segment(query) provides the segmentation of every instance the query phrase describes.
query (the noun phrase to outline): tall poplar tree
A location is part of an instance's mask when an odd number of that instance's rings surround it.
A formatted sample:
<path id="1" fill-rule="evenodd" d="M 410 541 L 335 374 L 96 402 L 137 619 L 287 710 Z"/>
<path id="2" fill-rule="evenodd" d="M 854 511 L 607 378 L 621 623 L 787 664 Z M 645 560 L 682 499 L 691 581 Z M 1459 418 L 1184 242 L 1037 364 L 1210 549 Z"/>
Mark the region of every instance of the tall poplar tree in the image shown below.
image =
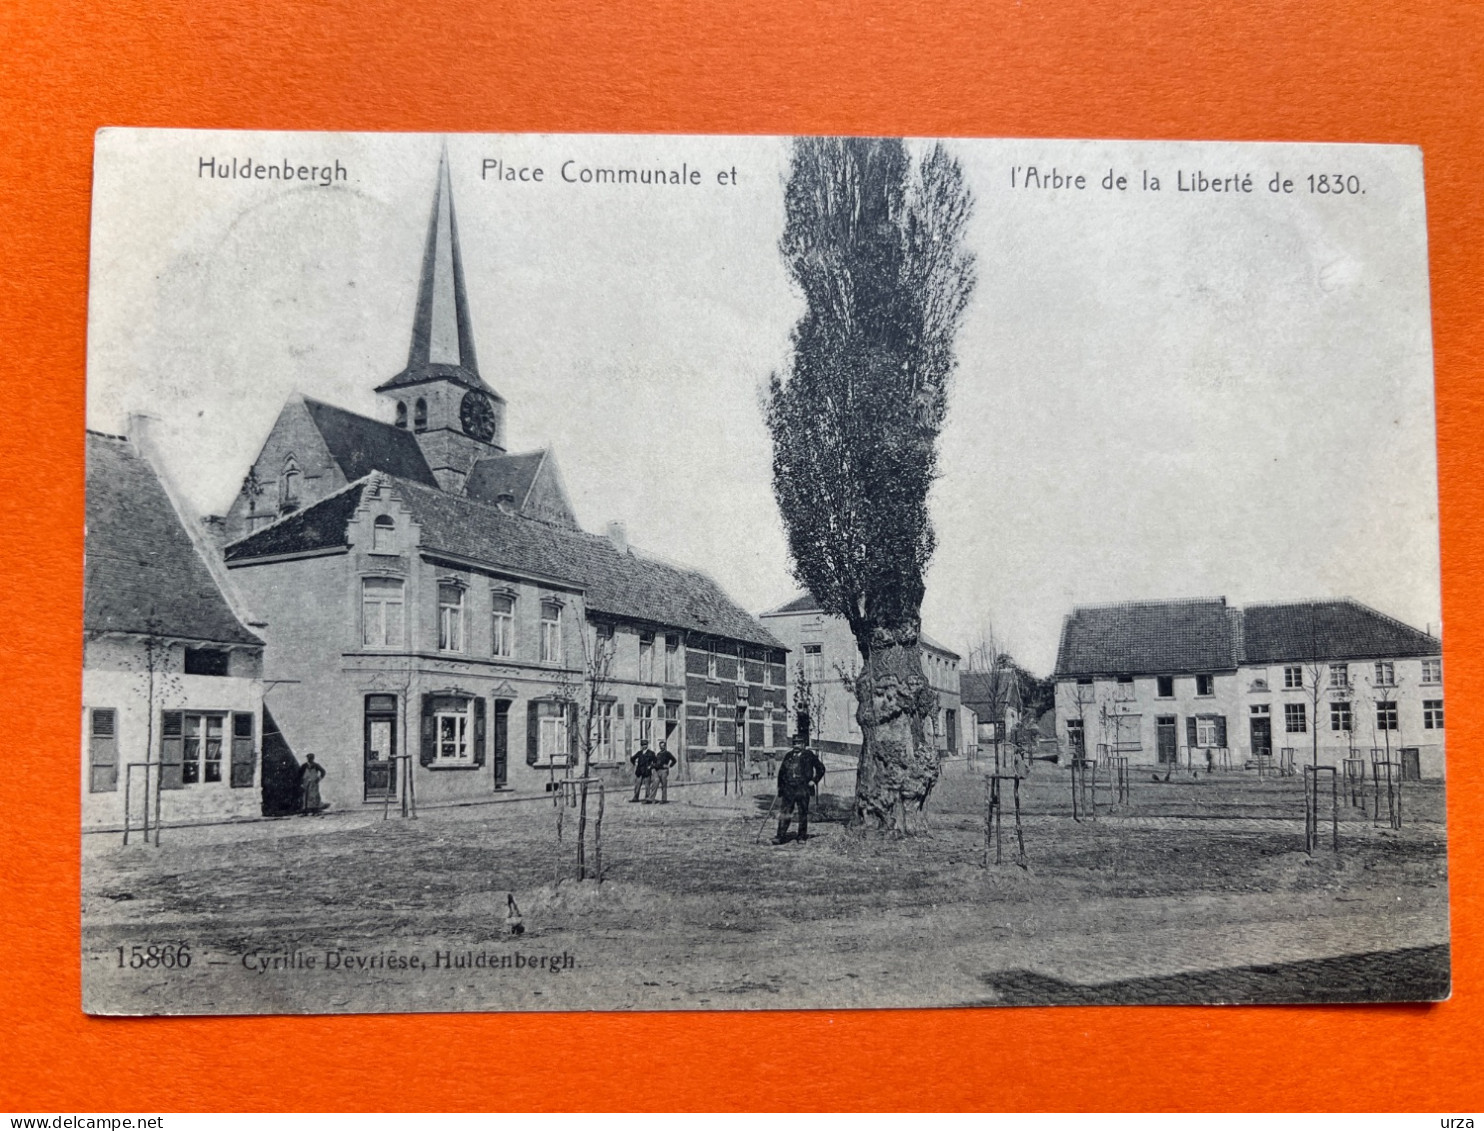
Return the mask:
<path id="1" fill-rule="evenodd" d="M 937 444 L 955 364 L 954 340 L 975 283 L 974 260 L 962 238 L 973 204 L 958 164 L 940 144 L 917 159 L 900 139 L 802 138 L 795 141 L 785 194 L 786 224 L 779 248 L 807 306 L 793 333 L 789 369 L 770 380 L 766 417 L 774 444 L 773 481 L 796 577 L 826 610 L 848 621 L 864 663 L 854 685 L 863 743 L 856 792 L 857 819 L 904 830 L 906 809 L 925 800 L 938 776 L 938 760 L 926 732 L 939 703 L 923 674 L 919 646 L 923 577 L 935 546 L 926 500 L 937 469 Z"/>

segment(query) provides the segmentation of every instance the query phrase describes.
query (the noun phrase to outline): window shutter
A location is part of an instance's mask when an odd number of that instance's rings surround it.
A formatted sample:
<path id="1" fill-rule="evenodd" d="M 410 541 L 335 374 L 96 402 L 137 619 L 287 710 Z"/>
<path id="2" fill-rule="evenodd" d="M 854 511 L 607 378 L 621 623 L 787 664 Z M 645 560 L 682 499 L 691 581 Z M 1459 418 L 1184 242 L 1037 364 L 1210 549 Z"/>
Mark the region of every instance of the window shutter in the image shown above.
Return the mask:
<path id="1" fill-rule="evenodd" d="M 568 746 L 568 754 L 574 765 L 579 755 L 578 712 L 576 703 L 567 703 L 566 707 Z"/>
<path id="2" fill-rule="evenodd" d="M 254 785 L 255 763 L 254 730 L 254 716 L 250 713 L 237 712 L 232 715 L 232 725 L 230 781 L 231 788 L 250 788 Z"/>
<path id="3" fill-rule="evenodd" d="M 95 709 L 91 712 L 90 763 L 90 792 L 116 792 L 118 771 L 116 720 L 118 714 L 112 709 Z"/>
<path id="4" fill-rule="evenodd" d="M 1228 747 L 1227 734 L 1227 721 L 1225 716 L 1216 716 L 1216 723 L 1217 746 L 1223 748 Z"/>
<path id="5" fill-rule="evenodd" d="M 539 757 L 539 703 L 533 699 L 527 702 L 527 741 L 526 764 L 533 766 L 537 764 Z"/>
<path id="6" fill-rule="evenodd" d="M 1193 748 L 1197 747 L 1197 723 L 1195 717 L 1187 717 L 1186 724 L 1187 746 Z"/>
<path id="7" fill-rule="evenodd" d="M 183 713 L 176 711 L 162 712 L 161 720 L 160 773 L 159 788 L 171 790 L 183 789 Z"/>
<path id="8" fill-rule="evenodd" d="M 485 764 L 486 748 L 486 702 L 481 695 L 473 700 L 474 724 L 472 759 L 474 767 L 481 767 Z"/>
<path id="9" fill-rule="evenodd" d="M 422 697 L 421 722 L 420 765 L 427 767 L 435 761 L 437 749 L 436 722 L 433 709 L 434 697 L 425 693 Z"/>

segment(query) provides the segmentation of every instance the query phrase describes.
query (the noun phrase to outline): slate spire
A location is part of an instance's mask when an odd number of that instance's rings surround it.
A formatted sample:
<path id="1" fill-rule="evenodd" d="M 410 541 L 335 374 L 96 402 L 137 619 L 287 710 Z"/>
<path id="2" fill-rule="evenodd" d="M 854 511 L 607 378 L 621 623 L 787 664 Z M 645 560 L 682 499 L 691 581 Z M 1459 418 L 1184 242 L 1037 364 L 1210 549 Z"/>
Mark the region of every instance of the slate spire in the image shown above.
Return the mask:
<path id="1" fill-rule="evenodd" d="M 378 392 L 433 380 L 444 380 L 493 393 L 479 376 L 464 278 L 462 257 L 450 178 L 447 145 L 440 156 L 434 200 L 428 227 L 406 369 L 378 388 Z"/>

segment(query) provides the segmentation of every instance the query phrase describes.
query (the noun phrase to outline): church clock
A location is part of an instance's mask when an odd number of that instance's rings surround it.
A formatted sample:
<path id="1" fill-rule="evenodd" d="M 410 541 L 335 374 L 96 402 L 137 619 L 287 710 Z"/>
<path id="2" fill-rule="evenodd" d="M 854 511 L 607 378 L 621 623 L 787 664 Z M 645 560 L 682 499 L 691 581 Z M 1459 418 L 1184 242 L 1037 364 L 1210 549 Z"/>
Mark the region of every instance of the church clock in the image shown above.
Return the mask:
<path id="1" fill-rule="evenodd" d="M 487 395 L 475 390 L 468 390 L 463 397 L 460 410 L 460 420 L 465 433 L 475 439 L 488 443 L 494 439 L 496 421 L 493 407 Z"/>

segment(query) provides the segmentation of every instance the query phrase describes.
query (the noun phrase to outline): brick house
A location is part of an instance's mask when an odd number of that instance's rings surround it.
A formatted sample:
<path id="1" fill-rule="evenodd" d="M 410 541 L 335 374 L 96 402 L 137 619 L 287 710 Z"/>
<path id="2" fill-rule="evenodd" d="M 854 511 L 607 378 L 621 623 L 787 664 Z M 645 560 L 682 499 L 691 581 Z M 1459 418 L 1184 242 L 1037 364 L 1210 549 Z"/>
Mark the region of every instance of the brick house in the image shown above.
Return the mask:
<path id="1" fill-rule="evenodd" d="M 122 828 L 127 808 L 133 827 L 158 819 L 173 824 L 257 816 L 261 811 L 258 769 L 263 704 L 263 640 L 243 623 L 213 573 L 210 546 L 193 536 L 194 526 L 148 458 L 148 441 L 88 432 L 85 444 L 87 461 L 82 750 L 82 828 Z"/>
<path id="2" fill-rule="evenodd" d="M 377 388 L 393 405 L 390 424 L 297 396 L 281 412 L 222 524 L 225 565 L 250 608 L 265 622 L 275 721 L 296 751 L 313 752 L 328 771 L 320 791 L 334 807 L 381 802 L 400 791 L 410 766 L 419 803 L 476 800 L 500 791 L 541 791 L 589 758 L 596 771 L 627 775 L 627 758 L 642 739 L 665 740 L 682 760 L 682 776 L 708 776 L 739 749 L 760 753 L 785 743 L 784 648 L 706 575 L 649 557 L 630 547 L 617 523 L 603 537 L 580 530 L 551 452 L 507 453 L 504 448 L 505 403 L 478 372 L 447 162 L 440 164 L 406 368 Z"/>
<path id="3" fill-rule="evenodd" d="M 807 680 L 815 687 L 824 707 L 822 723 L 816 721 L 811 743 L 827 753 L 856 755 L 863 737 L 855 718 L 856 702 L 853 689 L 840 673 L 854 673 L 860 669 L 860 651 L 845 619 L 824 614 L 814 596 L 804 592 L 782 605 L 759 615 L 759 619 L 792 653 L 788 674 L 789 704 L 798 680 L 798 667 L 802 665 Z M 919 636 L 924 674 L 939 696 L 939 711 L 928 727 L 935 746 L 946 755 L 958 755 L 975 739 L 975 722 L 966 717 L 960 698 L 960 656 L 923 633 Z"/>
<path id="4" fill-rule="evenodd" d="M 1291 748 L 1298 763 L 1315 758 L 1325 766 L 1381 749 L 1411 777 L 1442 778 L 1445 772 L 1441 640 L 1350 599 L 1234 607 L 1219 599 L 1139 602 L 1077 608 L 1064 620 L 1055 675 L 1058 739 L 1073 751 L 1102 746 L 1139 764 L 1220 764 L 1223 749 L 1234 766 Z"/>

